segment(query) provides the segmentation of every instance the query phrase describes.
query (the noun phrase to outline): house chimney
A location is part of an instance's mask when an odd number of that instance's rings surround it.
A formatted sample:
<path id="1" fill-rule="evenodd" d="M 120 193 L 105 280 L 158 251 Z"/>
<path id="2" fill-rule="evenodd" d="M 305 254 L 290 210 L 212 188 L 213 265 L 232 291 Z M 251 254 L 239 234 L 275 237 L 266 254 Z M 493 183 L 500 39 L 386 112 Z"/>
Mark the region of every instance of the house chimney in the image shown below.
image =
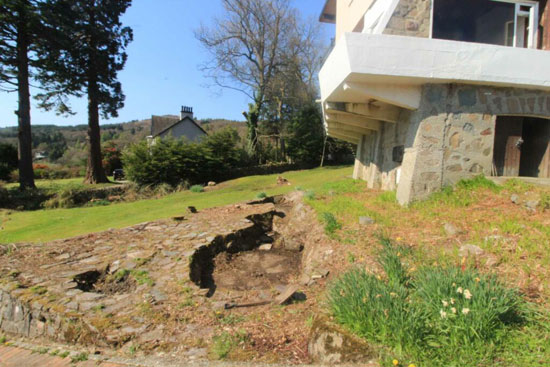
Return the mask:
<path id="1" fill-rule="evenodd" d="M 190 117 L 192 120 L 193 118 L 193 111 L 192 107 L 184 106 L 182 106 L 180 114 L 180 118 L 183 119 L 187 117 Z"/>

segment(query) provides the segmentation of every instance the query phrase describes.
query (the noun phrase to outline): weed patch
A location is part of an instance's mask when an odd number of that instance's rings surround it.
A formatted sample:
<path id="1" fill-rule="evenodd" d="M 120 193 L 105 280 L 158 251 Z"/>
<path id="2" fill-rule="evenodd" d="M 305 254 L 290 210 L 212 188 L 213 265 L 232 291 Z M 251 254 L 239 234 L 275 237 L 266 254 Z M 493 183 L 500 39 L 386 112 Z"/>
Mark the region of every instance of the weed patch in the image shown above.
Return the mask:
<path id="1" fill-rule="evenodd" d="M 204 187 L 201 185 L 194 185 L 190 187 L 190 191 L 194 193 L 200 193 L 204 191 Z"/>
<path id="2" fill-rule="evenodd" d="M 149 277 L 149 273 L 145 270 L 132 270 L 130 273 L 135 280 L 139 285 L 141 285 L 145 284 L 149 286 L 153 286 L 154 285 L 154 281 Z"/>
<path id="3" fill-rule="evenodd" d="M 338 230 L 342 228 L 342 224 L 338 222 L 333 214 L 328 212 L 325 212 L 321 214 L 321 218 L 324 223 L 324 228 L 327 235 L 334 235 L 334 233 Z"/>
<path id="4" fill-rule="evenodd" d="M 240 343 L 246 341 L 247 337 L 246 332 L 237 332 L 235 336 L 225 331 L 219 335 L 213 337 L 209 352 L 211 358 L 220 360 L 225 359 L 234 348 Z"/>

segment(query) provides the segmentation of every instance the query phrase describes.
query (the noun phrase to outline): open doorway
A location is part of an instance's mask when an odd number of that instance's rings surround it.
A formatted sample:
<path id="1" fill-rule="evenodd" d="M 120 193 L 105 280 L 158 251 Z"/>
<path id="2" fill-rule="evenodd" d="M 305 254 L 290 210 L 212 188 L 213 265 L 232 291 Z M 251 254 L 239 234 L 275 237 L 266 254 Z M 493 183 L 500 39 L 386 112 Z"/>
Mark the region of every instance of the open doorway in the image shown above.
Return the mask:
<path id="1" fill-rule="evenodd" d="M 500 176 L 516 176 L 550 178 L 550 120 L 539 118 L 515 116 L 498 116 L 496 123 L 493 162 L 493 175 Z"/>

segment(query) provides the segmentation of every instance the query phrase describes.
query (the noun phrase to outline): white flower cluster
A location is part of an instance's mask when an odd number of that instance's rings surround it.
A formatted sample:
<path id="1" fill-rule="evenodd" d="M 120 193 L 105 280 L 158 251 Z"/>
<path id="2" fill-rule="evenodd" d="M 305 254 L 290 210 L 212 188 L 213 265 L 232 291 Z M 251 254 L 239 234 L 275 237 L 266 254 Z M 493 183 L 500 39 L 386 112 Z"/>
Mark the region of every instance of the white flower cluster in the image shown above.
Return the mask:
<path id="1" fill-rule="evenodd" d="M 457 289 L 457 293 L 463 295 L 466 300 L 470 300 L 472 297 L 472 293 L 467 289 L 463 289 L 462 287 L 458 287 Z M 443 307 L 447 307 L 451 306 L 455 304 L 455 302 L 454 298 L 450 298 L 449 302 L 446 300 L 442 300 Z M 444 309 L 440 309 L 440 314 L 441 318 L 447 318 L 448 314 Z M 469 308 L 462 308 L 461 314 L 462 313 L 463 315 L 467 315 L 471 312 Z M 449 311 L 453 314 L 457 314 L 457 309 L 454 307 L 450 307 Z"/>

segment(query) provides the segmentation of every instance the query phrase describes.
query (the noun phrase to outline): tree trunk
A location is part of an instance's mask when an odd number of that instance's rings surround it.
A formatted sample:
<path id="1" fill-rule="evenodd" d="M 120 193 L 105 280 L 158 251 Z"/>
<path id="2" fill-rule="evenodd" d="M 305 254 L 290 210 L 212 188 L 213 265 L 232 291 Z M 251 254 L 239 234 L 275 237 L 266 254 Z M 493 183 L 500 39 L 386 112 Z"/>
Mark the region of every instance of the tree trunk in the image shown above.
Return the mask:
<path id="1" fill-rule="evenodd" d="M 17 29 L 17 69 L 18 91 L 18 109 L 17 113 L 18 119 L 18 159 L 19 179 L 20 189 L 23 190 L 31 188 L 35 188 L 34 176 L 32 162 L 32 142 L 31 127 L 30 104 L 29 79 L 29 69 L 28 50 L 29 44 L 27 24 L 28 18 L 26 13 L 25 4 L 22 4 L 19 9 L 19 23 Z"/>
<path id="2" fill-rule="evenodd" d="M 94 74 L 89 78 L 88 87 L 88 156 L 86 177 L 84 182 L 89 184 L 106 183 L 109 181 L 102 166 L 101 141 L 99 122 L 99 116 L 98 89 L 97 82 Z"/>
<path id="3" fill-rule="evenodd" d="M 94 32 L 95 24 L 95 17 L 94 10 L 97 5 L 95 0 L 93 0 L 89 9 L 90 35 L 90 47 L 88 71 L 88 88 L 87 92 L 88 96 L 88 155 L 86 176 L 84 182 L 89 184 L 108 183 L 109 181 L 102 166 L 101 141 L 99 122 L 99 91 L 97 73 L 96 69 L 97 63 L 97 58 L 95 54 L 97 45 Z"/>

